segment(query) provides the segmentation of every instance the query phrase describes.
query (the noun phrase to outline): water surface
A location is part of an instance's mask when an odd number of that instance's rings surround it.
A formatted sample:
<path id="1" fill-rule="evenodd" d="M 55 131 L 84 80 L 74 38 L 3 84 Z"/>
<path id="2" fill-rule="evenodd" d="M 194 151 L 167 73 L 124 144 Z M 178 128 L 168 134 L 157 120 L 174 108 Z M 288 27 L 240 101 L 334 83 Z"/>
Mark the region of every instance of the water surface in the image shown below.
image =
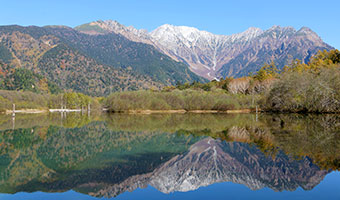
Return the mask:
<path id="1" fill-rule="evenodd" d="M 163 114 L 141 115 L 116 114 L 112 115 L 88 115 L 74 114 L 26 115 L 22 114 L 15 117 L 0 115 L 0 199 L 97 199 L 101 198 L 116 199 L 271 199 L 339 199 L 340 179 L 339 173 L 340 161 L 340 117 L 336 115 L 290 115 L 218 114 Z"/>

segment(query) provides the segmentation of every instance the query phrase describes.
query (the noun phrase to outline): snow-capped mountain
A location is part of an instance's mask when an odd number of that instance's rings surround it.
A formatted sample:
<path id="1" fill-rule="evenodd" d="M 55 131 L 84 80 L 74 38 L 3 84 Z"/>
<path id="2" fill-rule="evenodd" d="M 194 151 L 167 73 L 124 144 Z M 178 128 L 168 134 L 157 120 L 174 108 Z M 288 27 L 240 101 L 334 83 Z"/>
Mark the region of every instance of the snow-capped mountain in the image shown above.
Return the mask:
<path id="1" fill-rule="evenodd" d="M 254 72 L 261 68 L 264 64 L 274 61 L 280 68 L 296 59 L 299 59 L 307 63 L 311 56 L 324 49 L 332 49 L 332 47 L 322 41 L 322 40 L 317 34 L 307 27 L 303 27 L 298 31 L 291 27 L 286 27 L 274 26 L 267 30 L 262 30 L 258 28 L 252 27 L 241 33 L 229 35 L 218 35 L 192 27 L 182 26 L 177 26 L 166 24 L 159 27 L 151 32 L 136 29 L 131 26 L 127 27 L 111 20 L 105 21 L 98 21 L 76 27 L 77 30 L 89 34 L 106 34 L 112 32 L 120 34 L 133 41 L 145 43 L 152 45 L 175 60 L 183 62 L 189 65 L 191 70 L 197 74 L 206 78 L 211 79 L 228 76 L 232 76 L 237 77 L 246 75 L 250 72 Z"/>
<path id="2" fill-rule="evenodd" d="M 218 70 L 226 63 L 240 53 L 242 49 L 238 46 L 243 46 L 247 47 L 247 42 L 261 34 L 262 30 L 255 28 L 250 28 L 243 33 L 235 34 L 230 36 L 220 35 L 215 35 L 205 31 L 201 31 L 195 28 L 181 26 L 163 25 L 150 33 L 154 41 L 157 41 L 161 46 L 163 51 L 179 60 L 183 60 L 190 65 L 192 71 L 209 79 L 211 79 L 218 76 Z"/>
<path id="3" fill-rule="evenodd" d="M 120 183 L 114 184 L 106 184 L 96 183 L 86 184 L 84 187 L 90 186 L 100 190 L 89 194 L 98 197 L 114 197 L 126 191 L 132 191 L 138 188 L 144 188 L 149 185 L 164 193 L 170 193 L 178 191 L 187 192 L 216 183 L 227 182 L 242 184 L 253 190 L 257 190 L 266 187 L 270 188 L 276 191 L 282 191 L 284 190 L 293 191 L 300 187 L 306 190 L 310 190 L 320 183 L 328 172 L 327 170 L 321 170 L 307 158 L 296 160 L 280 152 L 275 158 L 265 155 L 257 148 L 248 144 L 235 142 L 231 143 L 210 138 L 206 138 L 194 144 L 189 151 L 181 155 L 175 156 L 150 173 L 134 175 Z"/>

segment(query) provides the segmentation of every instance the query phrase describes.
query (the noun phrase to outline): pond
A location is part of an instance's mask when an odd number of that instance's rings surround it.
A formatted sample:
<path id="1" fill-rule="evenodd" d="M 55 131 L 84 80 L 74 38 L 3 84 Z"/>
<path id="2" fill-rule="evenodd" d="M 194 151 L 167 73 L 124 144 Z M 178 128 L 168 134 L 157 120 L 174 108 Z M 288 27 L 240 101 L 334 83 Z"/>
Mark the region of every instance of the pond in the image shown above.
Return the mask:
<path id="1" fill-rule="evenodd" d="M 340 199 L 340 193 L 340 119 L 339 115 L 257 114 L 153 114 L 149 115 L 113 114 L 101 114 L 83 115 L 75 113 L 55 114 L 17 114 L 14 119 L 9 115 L 0 115 L 0 199 L 23 199 L 28 200 L 47 199 L 52 200 L 73 199 L 212 199 Z"/>

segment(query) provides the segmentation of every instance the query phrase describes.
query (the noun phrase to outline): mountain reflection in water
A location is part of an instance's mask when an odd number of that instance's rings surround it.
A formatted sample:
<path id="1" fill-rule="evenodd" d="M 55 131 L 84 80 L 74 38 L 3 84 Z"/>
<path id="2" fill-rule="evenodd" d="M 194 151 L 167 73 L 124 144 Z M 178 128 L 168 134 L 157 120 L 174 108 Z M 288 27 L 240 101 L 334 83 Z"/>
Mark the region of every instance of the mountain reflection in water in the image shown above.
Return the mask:
<path id="1" fill-rule="evenodd" d="M 193 191 L 201 187 L 223 182 L 231 182 L 244 185 L 253 190 L 269 188 L 275 191 L 293 191 L 300 187 L 304 190 L 311 190 L 323 180 L 325 176 L 333 170 L 339 170 L 340 146 L 340 118 L 336 115 L 260 115 L 258 118 L 251 114 L 234 115 L 200 114 L 140 115 L 104 115 L 84 116 L 76 114 L 61 117 L 61 115 L 18 115 L 14 121 L 8 116 L 0 116 L 0 193 L 13 194 L 19 192 L 65 192 L 71 190 L 97 197 L 115 197 L 127 191 L 131 192 L 139 188 L 144 188 L 149 185 L 164 193 Z"/>

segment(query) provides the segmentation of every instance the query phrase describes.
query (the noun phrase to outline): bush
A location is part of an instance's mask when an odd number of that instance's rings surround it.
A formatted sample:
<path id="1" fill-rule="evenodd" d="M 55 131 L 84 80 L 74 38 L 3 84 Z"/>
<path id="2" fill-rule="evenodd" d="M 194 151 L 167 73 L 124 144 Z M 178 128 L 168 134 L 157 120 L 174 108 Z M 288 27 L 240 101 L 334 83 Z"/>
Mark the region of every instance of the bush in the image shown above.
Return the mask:
<path id="1" fill-rule="evenodd" d="M 0 110 L 4 111 L 5 110 L 11 110 L 13 102 L 16 106 L 16 109 L 38 109 L 57 108 L 61 108 L 62 105 L 72 109 L 77 108 L 79 109 L 83 107 L 87 108 L 87 106 L 90 102 L 92 109 L 100 109 L 101 107 L 97 99 L 95 99 L 80 93 L 68 93 L 56 95 L 43 94 L 39 94 L 31 92 L 11 91 L 4 90 L 0 90 Z"/>
<path id="2" fill-rule="evenodd" d="M 317 74 L 306 71 L 300 73 L 292 72 L 288 72 L 281 75 L 280 79 L 275 83 L 263 102 L 263 108 L 269 110 L 279 112 L 315 112 L 319 113 L 324 112 L 340 112 L 340 68 L 329 68 L 331 69 L 324 68 Z"/>
<path id="3" fill-rule="evenodd" d="M 234 109 L 249 108 L 253 103 L 253 97 L 255 102 L 258 96 L 228 94 L 225 90 L 203 91 L 201 90 L 187 89 L 185 90 L 180 90 L 164 91 L 160 92 L 156 91 L 140 91 L 120 92 L 111 94 L 106 100 L 104 104 L 111 112 L 117 112 L 131 110 L 178 110 L 182 109 L 190 111 L 191 110 L 215 110 L 224 111 Z"/>
<path id="4" fill-rule="evenodd" d="M 4 110 L 11 109 L 12 109 L 12 103 L 16 104 L 16 109 L 32 109 L 47 108 L 48 106 L 48 95 L 42 95 L 31 92 L 24 92 L 12 91 L 0 90 L 0 109 Z"/>

